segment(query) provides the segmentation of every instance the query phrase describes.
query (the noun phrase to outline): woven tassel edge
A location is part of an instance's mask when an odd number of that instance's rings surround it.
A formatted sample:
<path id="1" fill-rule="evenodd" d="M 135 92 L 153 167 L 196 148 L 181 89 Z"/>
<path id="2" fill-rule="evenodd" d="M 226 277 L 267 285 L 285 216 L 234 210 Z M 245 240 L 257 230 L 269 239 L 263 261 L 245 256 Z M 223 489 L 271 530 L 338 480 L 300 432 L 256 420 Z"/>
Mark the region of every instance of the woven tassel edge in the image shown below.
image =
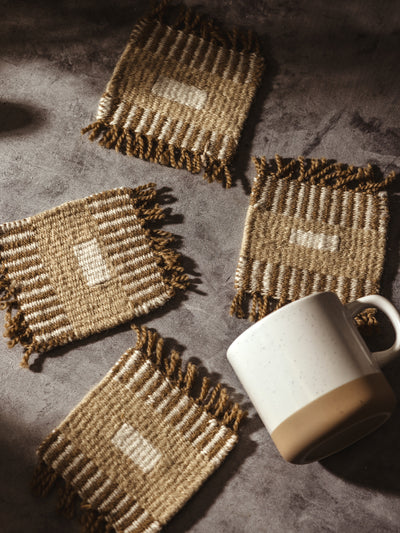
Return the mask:
<path id="1" fill-rule="evenodd" d="M 81 498 L 75 489 L 69 484 L 52 468 L 43 461 L 38 463 L 33 476 L 31 487 L 32 493 L 36 496 L 46 496 L 58 481 L 63 482 L 58 491 L 58 496 L 57 509 L 59 513 L 69 519 L 73 519 L 76 515 L 80 510 L 80 520 L 82 528 L 82 533 L 115 533 L 115 529 L 112 524 L 107 523 L 105 517 L 97 511 L 91 508 L 90 504 Z"/>
<path id="2" fill-rule="evenodd" d="M 17 298 L 17 289 L 12 283 L 8 275 L 4 265 L 0 265 L 0 309 L 5 310 L 5 319 L 4 332 L 3 336 L 9 339 L 7 344 L 9 348 L 13 348 L 16 344 L 20 343 L 24 348 L 24 354 L 19 366 L 23 368 L 29 368 L 29 358 L 32 354 L 41 352 L 51 348 L 50 343 L 45 343 L 34 340 L 34 336 L 32 331 L 29 327 L 25 320 L 24 313 L 20 308 Z M 16 310 L 15 314 L 12 310 Z"/>
<path id="3" fill-rule="evenodd" d="M 110 125 L 101 119 L 80 130 L 83 135 L 90 132 L 89 140 L 93 141 L 97 139 L 100 145 L 109 149 L 114 149 L 120 153 L 177 169 L 184 169 L 194 174 L 200 173 L 204 168 L 204 179 L 210 183 L 215 181 L 220 183 L 226 188 L 230 188 L 232 184 L 232 178 L 227 159 L 217 160 L 198 152 L 194 152 L 180 147 L 163 142 L 149 135 L 140 134 L 114 125 Z"/>
<path id="4" fill-rule="evenodd" d="M 375 172 L 373 167 L 370 163 L 365 167 L 357 167 L 323 159 L 306 159 L 301 156 L 296 159 L 285 160 L 280 156 L 276 154 L 274 159 L 269 160 L 265 157 L 253 158 L 257 173 L 252 193 L 251 202 L 253 206 L 259 199 L 266 179 L 272 177 L 276 179 L 289 180 L 321 186 L 327 185 L 335 189 L 342 189 L 375 193 L 387 189 L 396 178 L 394 171 L 381 179 Z"/>
<path id="5" fill-rule="evenodd" d="M 198 376 L 198 367 L 189 361 L 184 370 L 181 355 L 175 350 L 167 350 L 164 344 L 164 339 L 155 332 L 145 327 L 139 327 L 132 325 L 132 329 L 137 333 L 137 340 L 135 349 L 143 352 L 156 366 L 161 373 L 175 386 L 184 392 L 195 401 L 195 403 L 222 424 L 232 429 L 236 434 L 240 424 L 247 413 L 241 409 L 238 403 L 232 403 L 226 389 L 219 383 L 212 387 L 209 379 L 206 375 L 201 380 Z M 117 372 L 120 364 L 125 363 L 122 359 L 113 370 Z"/>
<path id="6" fill-rule="evenodd" d="M 164 278 L 166 282 L 170 287 L 170 294 L 171 298 L 175 294 L 176 290 L 186 290 L 189 285 L 189 276 L 184 273 L 184 268 L 181 264 L 181 254 L 172 249 L 171 245 L 177 240 L 172 233 L 153 227 L 153 224 L 165 218 L 165 212 L 156 201 L 157 190 L 154 183 L 149 183 L 138 187 L 132 190 L 126 188 L 126 191 L 131 197 L 135 210 L 136 214 L 141 221 L 144 228 L 149 239 L 154 253 L 157 259 L 158 264 L 164 272 Z"/>
<path id="7" fill-rule="evenodd" d="M 234 297 L 230 309 L 230 315 L 239 318 L 245 318 L 252 322 L 255 322 L 263 318 L 272 312 L 277 310 L 287 304 L 291 303 L 291 300 L 274 298 L 272 295 L 266 295 L 259 292 L 249 293 L 242 289 L 238 289 Z M 353 318 L 361 334 L 368 336 L 373 333 L 376 334 L 376 329 L 379 325 L 376 316 L 376 310 L 372 308 L 363 311 Z"/>
<path id="8" fill-rule="evenodd" d="M 227 49 L 233 49 L 239 52 L 261 54 L 261 48 L 258 36 L 251 30 L 240 30 L 237 28 L 228 29 L 206 14 L 201 14 L 195 10 L 181 4 L 174 5 L 170 0 L 164 0 L 159 2 L 150 14 L 143 19 L 146 21 L 152 21 L 157 20 L 159 23 L 167 25 L 176 31 L 181 31 L 186 34 L 194 34 L 209 42 Z"/>

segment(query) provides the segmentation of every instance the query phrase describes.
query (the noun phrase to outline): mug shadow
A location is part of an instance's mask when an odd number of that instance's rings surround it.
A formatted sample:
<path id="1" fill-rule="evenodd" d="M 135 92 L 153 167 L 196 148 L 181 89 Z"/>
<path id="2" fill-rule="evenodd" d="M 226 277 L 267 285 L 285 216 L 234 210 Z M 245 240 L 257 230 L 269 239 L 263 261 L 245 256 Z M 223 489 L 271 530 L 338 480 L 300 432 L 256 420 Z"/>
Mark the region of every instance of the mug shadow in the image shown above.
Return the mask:
<path id="1" fill-rule="evenodd" d="M 397 406 L 390 419 L 374 432 L 342 451 L 321 461 L 320 464 L 328 471 L 340 478 L 356 485 L 383 492 L 400 495 L 400 458 L 399 454 L 400 438 L 399 430 L 400 420 L 400 406 Z M 400 360 L 396 359 L 384 367 L 385 376 L 393 389 L 397 398 L 400 398 Z"/>
<path id="2" fill-rule="evenodd" d="M 400 438 L 399 430 L 400 416 L 400 406 L 397 406 L 390 419 L 374 432 L 342 451 L 321 461 L 321 465 L 331 473 L 354 484 L 387 493 L 400 494 L 400 458 L 399 454 Z M 382 294 L 391 300 L 393 291 L 392 286 L 397 274 L 400 263 L 400 196 L 396 194 L 389 194 L 389 220 L 386 259 L 382 279 Z M 387 348 L 394 342 L 394 331 L 389 321 L 382 313 L 378 312 L 377 317 L 379 325 L 376 335 L 370 336 L 365 339 L 370 350 L 375 351 Z M 382 369 L 397 398 L 400 399 L 400 359 L 398 358 L 385 365 Z M 399 192 L 399 184 L 396 184 L 392 191 L 394 193 Z"/>

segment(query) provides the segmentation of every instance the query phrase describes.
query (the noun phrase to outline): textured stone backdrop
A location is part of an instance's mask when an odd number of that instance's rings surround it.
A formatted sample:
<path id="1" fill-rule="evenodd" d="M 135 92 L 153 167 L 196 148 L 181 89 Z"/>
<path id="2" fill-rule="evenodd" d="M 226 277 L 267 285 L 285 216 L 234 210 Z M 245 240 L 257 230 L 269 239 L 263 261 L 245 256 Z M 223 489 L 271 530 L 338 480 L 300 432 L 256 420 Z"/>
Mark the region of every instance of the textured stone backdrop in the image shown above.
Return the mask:
<path id="1" fill-rule="evenodd" d="M 400 11 L 398 2 L 298 0 L 203 0 L 199 6 L 226 24 L 255 28 L 261 36 L 267 60 L 266 75 L 247 123 L 235 164 L 235 187 L 227 191 L 218 184 L 207 184 L 198 176 L 129 158 L 92 144 L 78 132 L 93 119 L 99 97 L 137 19 L 146 11 L 149 2 L 128 0 L 2 1 L 2 27 L 0 35 L 0 222 L 22 218 L 76 198 L 121 185 L 132 186 L 151 181 L 170 189 L 172 216 L 167 227 L 181 236 L 186 268 L 196 279 L 195 290 L 141 320 L 182 345 L 185 359 L 201 362 L 215 379 L 221 379 L 251 411 L 238 446 L 223 465 L 166 528 L 169 533 L 250 533 L 399 532 L 400 514 L 400 409 L 381 429 L 335 457 L 307 466 L 293 466 L 283 462 L 244 394 L 225 357 L 226 348 L 249 324 L 228 315 L 233 290 L 233 280 L 253 173 L 250 155 L 323 156 L 358 165 L 377 164 L 384 173 L 400 169 L 399 87 Z M 5 533 L 62 533 L 79 531 L 78 525 L 56 515 L 54 497 L 37 500 L 30 495 L 29 482 L 35 462 L 35 448 L 136 339 L 127 326 L 38 357 L 33 373 L 19 369 L 20 347 L 8 350 L 4 340 L 0 344 L 0 530 Z M 399 236 L 400 196 L 395 196 L 391 206 L 392 214 L 383 292 L 400 308 Z M 400 360 L 385 368 L 386 375 L 400 398 Z M 389 331 L 377 345 L 390 343 Z"/>

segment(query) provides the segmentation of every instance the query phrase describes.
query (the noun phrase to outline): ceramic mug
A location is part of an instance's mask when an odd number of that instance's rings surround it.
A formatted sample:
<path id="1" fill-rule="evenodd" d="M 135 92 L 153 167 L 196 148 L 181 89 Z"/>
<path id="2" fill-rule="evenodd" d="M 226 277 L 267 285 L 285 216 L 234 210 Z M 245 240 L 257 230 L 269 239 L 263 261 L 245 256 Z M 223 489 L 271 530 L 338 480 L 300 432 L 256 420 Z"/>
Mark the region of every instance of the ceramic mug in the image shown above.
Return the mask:
<path id="1" fill-rule="evenodd" d="M 344 448 L 374 430 L 390 417 L 396 402 L 394 394 L 379 366 L 393 357 L 400 349 L 400 316 L 395 307 L 384 297 L 377 295 L 366 296 L 344 306 L 335 294 L 326 292 L 311 295 L 289 304 L 265 317 L 243 333 L 232 343 L 227 352 L 228 359 L 280 452 L 287 461 L 300 464 L 319 460 Z M 394 327 L 396 339 L 392 347 L 385 351 L 371 353 L 357 330 L 353 317 L 364 309 L 376 307 L 385 313 Z"/>

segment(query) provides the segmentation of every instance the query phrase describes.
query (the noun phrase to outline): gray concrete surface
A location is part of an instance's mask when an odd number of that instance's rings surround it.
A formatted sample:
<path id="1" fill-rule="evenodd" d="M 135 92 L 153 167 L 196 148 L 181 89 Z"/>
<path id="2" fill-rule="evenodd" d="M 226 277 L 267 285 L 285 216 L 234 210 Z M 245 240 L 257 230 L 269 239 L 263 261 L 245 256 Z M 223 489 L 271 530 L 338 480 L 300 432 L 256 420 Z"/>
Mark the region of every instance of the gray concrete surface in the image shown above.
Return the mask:
<path id="1" fill-rule="evenodd" d="M 224 356 L 230 342 L 249 325 L 245 321 L 229 317 L 228 310 L 234 293 L 233 278 L 253 174 L 250 155 L 323 156 L 355 164 L 375 163 L 384 173 L 400 168 L 399 88 L 400 12 L 397 2 L 300 0 L 202 0 L 201 7 L 225 23 L 255 28 L 261 36 L 268 61 L 265 77 L 245 129 L 237 158 L 234 188 L 227 191 L 186 172 L 169 169 L 104 150 L 79 135 L 80 128 L 92 121 L 98 100 L 136 20 L 147 9 L 147 0 L 16 1 L 1 1 L 0 66 L 0 222 L 18 219 L 76 198 L 121 185 L 132 186 L 150 181 L 169 188 L 174 199 L 169 229 L 181 236 L 186 268 L 198 279 L 194 289 L 141 321 L 182 344 L 185 359 L 197 360 L 217 379 L 221 379 L 245 405 L 248 401 Z M 381 429 L 340 454 L 309 466 L 291 466 L 282 460 L 250 405 L 250 415 L 235 451 L 165 529 L 168 533 L 245 533 L 400 532 L 400 409 Z M 127 326 L 38 357 L 32 372 L 20 370 L 21 348 L 7 349 L 5 341 L 0 341 L 0 532 L 5 533 L 62 533 L 79 531 L 78 525 L 56 515 L 54 498 L 36 499 L 29 494 L 29 481 L 34 467 L 36 447 L 136 339 Z M 400 308 L 399 247 L 400 196 L 394 196 L 391 203 L 392 218 L 383 286 L 384 293 Z M 386 375 L 400 398 L 400 360 L 385 368 Z M 390 332 L 374 344 L 388 344 Z"/>

